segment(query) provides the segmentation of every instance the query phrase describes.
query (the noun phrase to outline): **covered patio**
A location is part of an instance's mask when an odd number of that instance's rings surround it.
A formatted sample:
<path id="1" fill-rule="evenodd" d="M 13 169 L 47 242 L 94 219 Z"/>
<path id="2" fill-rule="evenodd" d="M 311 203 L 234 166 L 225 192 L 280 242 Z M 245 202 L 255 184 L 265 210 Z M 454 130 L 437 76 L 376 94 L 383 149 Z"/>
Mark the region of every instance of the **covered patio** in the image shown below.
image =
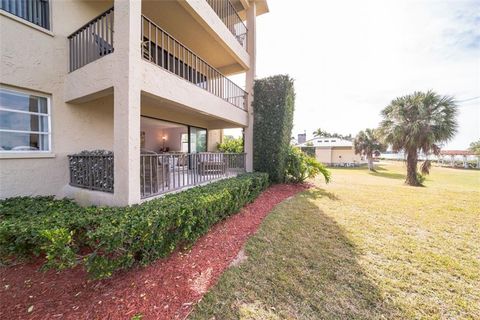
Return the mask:
<path id="1" fill-rule="evenodd" d="M 222 130 L 215 129 L 211 130 L 196 126 L 165 120 L 161 120 L 152 116 L 142 115 L 140 119 L 140 150 L 139 155 L 140 159 L 139 186 L 141 199 L 144 199 L 225 178 L 234 176 L 245 171 L 246 153 L 223 153 L 217 152 L 216 146 L 222 139 Z M 70 185 L 79 188 L 110 193 L 114 193 L 114 152 L 100 150 L 81 152 L 69 156 Z"/>
<path id="2" fill-rule="evenodd" d="M 221 130 L 209 130 L 200 127 L 169 121 L 162 120 L 147 116 L 141 116 L 140 127 L 140 142 L 141 146 L 140 167 L 140 179 L 141 197 L 144 198 L 200 184 L 218 179 L 235 175 L 245 169 L 245 163 L 244 154 L 227 154 L 215 152 L 217 143 L 221 142 Z M 211 133 L 217 131 L 215 135 Z"/>

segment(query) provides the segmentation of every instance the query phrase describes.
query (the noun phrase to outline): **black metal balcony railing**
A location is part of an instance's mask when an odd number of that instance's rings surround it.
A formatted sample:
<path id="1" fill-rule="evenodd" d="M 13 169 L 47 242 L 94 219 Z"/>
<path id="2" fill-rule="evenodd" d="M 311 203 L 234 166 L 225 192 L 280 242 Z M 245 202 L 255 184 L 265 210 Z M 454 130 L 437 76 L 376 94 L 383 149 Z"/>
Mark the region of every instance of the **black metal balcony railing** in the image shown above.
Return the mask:
<path id="1" fill-rule="evenodd" d="M 149 19 L 142 15 L 142 26 L 141 30 L 142 48 L 142 54 L 143 58 L 176 75 L 217 96 L 239 108 L 246 110 L 246 103 L 247 93 L 237 85 L 218 71 L 165 31 Z"/>
<path id="2" fill-rule="evenodd" d="M 189 187 L 198 185 L 218 179 L 234 176 L 245 171 L 245 153 L 169 153 L 163 154 L 149 153 L 140 155 L 140 186 L 141 199 Z M 78 154 L 68 156 L 70 173 L 70 185 L 86 189 L 114 193 L 114 156 L 112 152 L 106 151 L 89 152 L 85 151 Z"/>
<path id="3" fill-rule="evenodd" d="M 0 9 L 8 12 L 23 19 L 28 21 L 41 27 L 50 30 L 50 17 L 49 0 L 0 0 Z"/>
<path id="4" fill-rule="evenodd" d="M 180 154 L 142 154 L 140 157 L 140 179 L 141 197 L 145 198 L 188 187 L 197 185 L 218 179 L 234 176 L 245 171 L 245 153 L 182 153 Z"/>
<path id="5" fill-rule="evenodd" d="M 210 6 L 216 13 L 230 31 L 241 45 L 245 49 L 247 49 L 247 28 L 246 26 L 239 16 L 236 10 L 229 0 L 207 0 L 207 2 Z"/>
<path id="6" fill-rule="evenodd" d="M 70 70 L 71 72 L 85 65 L 113 52 L 114 50 L 113 43 L 114 9 L 112 7 L 83 26 L 68 37 L 69 41 L 70 55 Z"/>

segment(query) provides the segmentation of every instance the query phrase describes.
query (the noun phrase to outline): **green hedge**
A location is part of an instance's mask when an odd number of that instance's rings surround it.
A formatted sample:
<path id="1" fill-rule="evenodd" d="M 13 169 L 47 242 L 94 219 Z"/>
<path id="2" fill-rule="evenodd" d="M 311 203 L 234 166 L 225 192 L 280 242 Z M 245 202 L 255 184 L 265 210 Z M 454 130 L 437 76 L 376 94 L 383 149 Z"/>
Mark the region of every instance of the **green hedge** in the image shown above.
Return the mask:
<path id="1" fill-rule="evenodd" d="M 68 200 L 54 200 L 50 197 L 32 198 L 13 198 L 0 201 L 0 254 L 5 263 L 8 258 L 45 254 L 47 261 L 44 267 L 69 268 L 82 263 L 93 278 L 108 278 L 114 271 L 128 268 L 136 264 L 146 265 L 158 258 L 167 256 L 178 247 L 192 244 L 197 238 L 206 233 L 213 224 L 236 212 L 243 206 L 252 201 L 267 187 L 269 182 L 268 175 L 264 173 L 251 173 L 194 188 L 134 206 L 121 208 L 103 207 L 93 207 L 83 208 Z"/>
<path id="2" fill-rule="evenodd" d="M 253 161 L 254 170 L 268 173 L 273 183 L 280 183 L 285 181 L 286 160 L 291 137 L 291 133 L 293 125 L 294 103 L 295 97 L 293 80 L 287 75 L 279 75 L 257 80 L 254 85 L 254 97 L 253 106 L 254 110 Z"/>

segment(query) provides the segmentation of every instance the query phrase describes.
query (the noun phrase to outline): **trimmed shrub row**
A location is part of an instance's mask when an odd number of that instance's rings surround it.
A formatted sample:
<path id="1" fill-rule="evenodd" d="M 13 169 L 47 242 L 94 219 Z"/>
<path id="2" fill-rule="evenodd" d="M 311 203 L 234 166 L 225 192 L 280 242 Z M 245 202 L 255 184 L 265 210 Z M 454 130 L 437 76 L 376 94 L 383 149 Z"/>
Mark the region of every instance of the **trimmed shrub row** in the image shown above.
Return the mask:
<path id="1" fill-rule="evenodd" d="M 250 173 L 173 194 L 135 206 L 119 208 L 105 207 L 93 207 L 83 208 L 68 200 L 55 200 L 50 197 L 28 198 L 13 198 L 0 201 L 0 254 L 3 259 L 45 254 L 47 260 L 45 267 L 63 269 L 82 264 L 93 278 L 107 278 L 115 271 L 129 268 L 136 264 L 145 265 L 161 257 L 165 257 L 180 246 L 187 246 L 193 243 L 197 238 L 206 233 L 213 224 L 238 211 L 241 207 L 255 199 L 269 184 L 268 174 L 262 173 Z"/>
<path id="2" fill-rule="evenodd" d="M 254 170 L 268 173 L 270 178 L 273 183 L 281 183 L 285 182 L 286 163 L 289 151 L 293 121 L 295 97 L 293 80 L 287 75 L 278 75 L 262 79 L 256 80 L 254 84 L 254 94 L 253 107 L 254 111 L 253 150 L 253 164 Z"/>

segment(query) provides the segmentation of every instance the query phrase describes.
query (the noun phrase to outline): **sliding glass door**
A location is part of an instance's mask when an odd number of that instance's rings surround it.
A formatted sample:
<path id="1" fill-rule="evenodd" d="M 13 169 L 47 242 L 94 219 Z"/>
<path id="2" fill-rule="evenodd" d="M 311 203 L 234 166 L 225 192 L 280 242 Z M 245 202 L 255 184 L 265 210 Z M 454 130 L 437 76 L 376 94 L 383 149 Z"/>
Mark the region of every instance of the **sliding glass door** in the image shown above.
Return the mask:
<path id="1" fill-rule="evenodd" d="M 194 127 L 189 127 L 190 143 L 190 148 L 189 152 L 192 153 L 207 152 L 207 130 L 205 129 Z"/>

